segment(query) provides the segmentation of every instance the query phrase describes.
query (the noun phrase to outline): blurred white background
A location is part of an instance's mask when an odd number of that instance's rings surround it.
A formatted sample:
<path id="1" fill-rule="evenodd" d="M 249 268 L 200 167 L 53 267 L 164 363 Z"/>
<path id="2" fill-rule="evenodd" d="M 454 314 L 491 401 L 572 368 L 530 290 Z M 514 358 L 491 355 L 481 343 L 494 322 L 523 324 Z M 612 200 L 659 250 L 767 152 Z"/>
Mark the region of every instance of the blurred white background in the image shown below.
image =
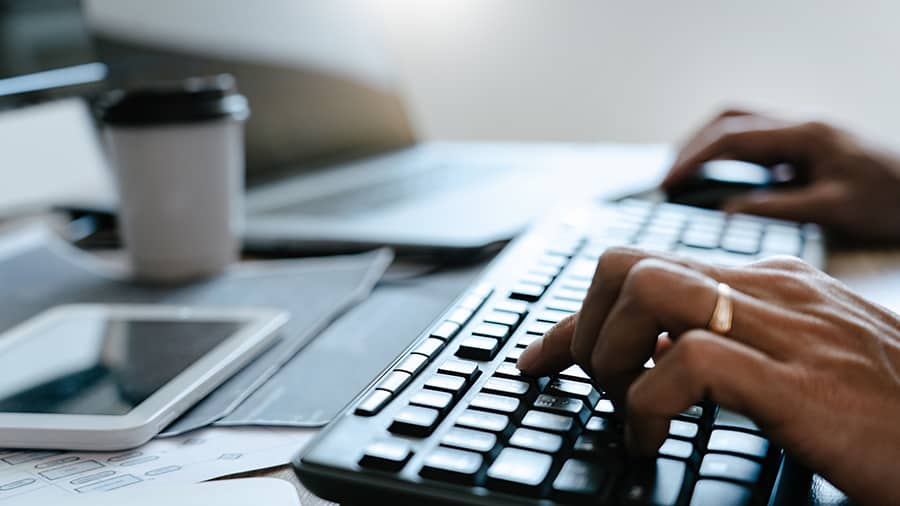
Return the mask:
<path id="1" fill-rule="evenodd" d="M 900 142 L 900 61 L 900 2 L 812 0 L 743 2 L 715 0 L 650 1 L 574 0 L 270 0 L 249 3 L 245 0 L 90 0 L 93 15 L 125 23 L 128 31 L 140 32 L 141 27 L 165 31 L 167 40 L 178 40 L 177 31 L 206 39 L 210 48 L 230 42 L 250 53 L 278 51 L 281 59 L 312 37 L 317 47 L 325 47 L 330 40 L 345 53 L 361 29 L 381 29 L 383 43 L 418 130 L 426 137 L 447 139 L 602 140 L 674 142 L 723 106 L 745 106 L 797 116 L 831 119 Z M 359 63 L 374 72 L 372 43 Z"/>

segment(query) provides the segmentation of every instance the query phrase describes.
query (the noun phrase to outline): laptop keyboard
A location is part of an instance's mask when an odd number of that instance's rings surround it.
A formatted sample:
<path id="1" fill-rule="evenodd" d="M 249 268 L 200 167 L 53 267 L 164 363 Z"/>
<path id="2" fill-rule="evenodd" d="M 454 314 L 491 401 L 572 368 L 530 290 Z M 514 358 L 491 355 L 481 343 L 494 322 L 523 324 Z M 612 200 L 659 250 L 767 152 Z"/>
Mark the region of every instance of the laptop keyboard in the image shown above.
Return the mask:
<path id="1" fill-rule="evenodd" d="M 351 216 L 366 213 L 433 195 L 437 191 L 458 191 L 475 184 L 483 184 L 487 180 L 505 175 L 509 172 L 501 167 L 485 167 L 474 165 L 449 166 L 444 164 L 438 164 L 407 173 L 399 174 L 393 177 L 309 198 L 267 211 L 270 214 L 298 214 L 316 216 Z"/>
<path id="2" fill-rule="evenodd" d="M 669 434 L 655 459 L 635 461 L 626 456 L 617 407 L 578 365 L 551 377 L 527 377 L 514 366 L 523 349 L 561 319 L 578 310 L 590 284 L 598 257 L 610 246 L 626 244 L 668 251 L 723 265 L 739 265 L 773 254 L 793 254 L 821 266 L 823 251 L 821 236 L 815 227 L 643 201 L 627 201 L 591 210 L 588 221 L 581 215 L 539 227 L 509 247 L 476 284 L 425 333 L 294 463 L 303 482 L 320 495 L 343 502 L 397 494 L 415 503 L 427 497 L 444 501 L 483 504 L 654 504 L 667 505 L 764 504 L 769 500 L 783 456 L 750 419 L 702 399 L 670 421 Z"/>

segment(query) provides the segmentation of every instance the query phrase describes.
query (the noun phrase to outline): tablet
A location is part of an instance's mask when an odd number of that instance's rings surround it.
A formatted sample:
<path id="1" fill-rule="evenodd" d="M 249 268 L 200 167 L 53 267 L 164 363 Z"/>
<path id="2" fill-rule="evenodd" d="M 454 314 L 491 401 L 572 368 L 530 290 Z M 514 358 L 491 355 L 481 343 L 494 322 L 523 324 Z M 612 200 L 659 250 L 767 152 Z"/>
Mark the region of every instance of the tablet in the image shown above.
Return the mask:
<path id="1" fill-rule="evenodd" d="M 60 305 L 0 335 L 0 448 L 44 448 L 68 450 L 121 450 L 141 445 L 157 434 L 171 422 L 239 370 L 272 343 L 287 319 L 285 312 L 266 309 L 246 308 L 201 308 L 169 306 L 111 305 Z"/>

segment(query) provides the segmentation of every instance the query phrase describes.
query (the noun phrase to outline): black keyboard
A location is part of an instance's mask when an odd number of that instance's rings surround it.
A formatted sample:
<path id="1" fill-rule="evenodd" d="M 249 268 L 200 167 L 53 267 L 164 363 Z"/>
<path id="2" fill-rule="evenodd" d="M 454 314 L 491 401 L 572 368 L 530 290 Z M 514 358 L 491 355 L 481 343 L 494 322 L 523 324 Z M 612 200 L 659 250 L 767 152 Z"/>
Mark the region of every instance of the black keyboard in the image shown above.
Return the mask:
<path id="1" fill-rule="evenodd" d="M 723 265 L 739 265 L 773 254 L 792 254 L 820 267 L 824 260 L 822 239 L 817 227 L 664 204 L 630 200 L 619 203 L 599 205 L 549 217 L 505 249 L 479 280 L 393 363 L 293 462 L 301 481 L 316 494 L 340 502 L 371 504 L 381 500 L 412 504 L 441 503 L 498 504 L 595 504 L 721 505 L 767 504 L 773 496 L 784 459 L 782 451 L 771 444 L 750 419 L 702 400 L 671 421 L 669 435 L 655 459 L 633 460 L 626 457 L 616 407 L 579 367 L 573 366 L 552 377 L 527 377 L 514 366 L 522 349 L 561 319 L 579 310 L 599 257 L 609 246 L 628 244 L 668 251 Z"/>

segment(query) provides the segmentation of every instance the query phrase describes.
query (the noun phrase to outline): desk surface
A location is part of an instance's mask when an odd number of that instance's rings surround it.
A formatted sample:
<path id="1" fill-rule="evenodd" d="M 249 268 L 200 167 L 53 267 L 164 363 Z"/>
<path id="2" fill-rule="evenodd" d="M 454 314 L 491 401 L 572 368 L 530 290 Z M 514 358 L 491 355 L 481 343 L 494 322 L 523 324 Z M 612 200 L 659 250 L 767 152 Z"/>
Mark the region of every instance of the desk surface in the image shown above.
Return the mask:
<path id="1" fill-rule="evenodd" d="M 891 249 L 858 251 L 844 251 L 832 253 L 829 257 L 827 271 L 869 299 L 877 301 L 894 310 L 900 312 L 900 248 Z M 297 488 L 303 506 L 319 506 L 335 504 L 314 495 L 299 482 L 289 465 L 247 473 L 233 477 L 269 477 L 287 480 Z"/>

